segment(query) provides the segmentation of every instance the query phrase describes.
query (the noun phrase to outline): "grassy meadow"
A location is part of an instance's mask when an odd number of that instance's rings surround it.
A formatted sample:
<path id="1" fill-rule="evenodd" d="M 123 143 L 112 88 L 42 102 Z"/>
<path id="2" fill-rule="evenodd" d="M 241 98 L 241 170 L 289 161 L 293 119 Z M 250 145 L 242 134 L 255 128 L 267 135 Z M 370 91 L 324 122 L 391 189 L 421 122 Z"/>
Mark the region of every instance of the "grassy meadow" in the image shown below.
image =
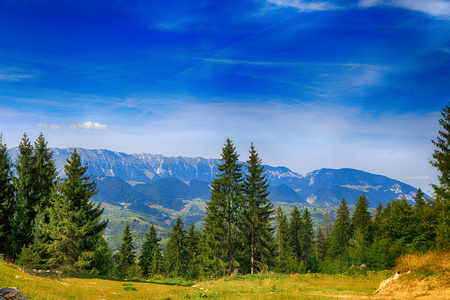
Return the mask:
<path id="1" fill-rule="evenodd" d="M 200 299 L 204 298 L 217 299 L 434 299 L 450 299 L 450 253 L 436 253 L 432 252 L 424 255 L 405 255 L 398 260 L 396 269 L 389 272 L 368 273 L 364 275 L 283 274 L 234 275 L 214 280 L 207 280 L 192 282 L 170 279 L 125 281 L 91 275 L 83 273 L 72 274 L 71 276 L 58 274 L 48 275 L 33 275 L 20 271 L 19 267 L 0 260 L 0 287 L 18 287 L 22 293 L 29 299 L 106 299 Z M 388 284 L 380 291 L 375 293 L 382 282 L 398 271 L 402 272 L 404 275 Z"/>
<path id="2" fill-rule="evenodd" d="M 45 277 L 38 275 L 31 275 L 20 271 L 19 267 L 0 261 L 0 287 L 18 287 L 23 294 L 29 299 L 166 299 L 198 299 L 202 298 L 221 299 L 315 299 L 346 298 L 369 298 L 378 287 L 380 282 L 390 276 L 386 273 L 370 274 L 366 276 L 302 274 L 283 275 L 279 274 L 232 276 L 215 280 L 202 281 L 187 283 L 188 282 L 166 280 L 159 283 L 142 281 L 122 281 L 92 276 L 85 274 L 79 278 L 56 275 Z"/>

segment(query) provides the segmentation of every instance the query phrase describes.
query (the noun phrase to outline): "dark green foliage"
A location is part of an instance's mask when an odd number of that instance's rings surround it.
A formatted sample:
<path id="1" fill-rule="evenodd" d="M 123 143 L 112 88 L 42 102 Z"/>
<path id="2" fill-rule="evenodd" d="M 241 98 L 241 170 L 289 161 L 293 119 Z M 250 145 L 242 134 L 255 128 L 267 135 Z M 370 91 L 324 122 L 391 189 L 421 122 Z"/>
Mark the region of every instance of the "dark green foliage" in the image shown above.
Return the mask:
<path id="1" fill-rule="evenodd" d="M 36 162 L 33 153 L 33 148 L 26 134 L 25 133 L 19 146 L 19 156 L 15 166 L 17 174 L 13 181 L 16 192 L 15 201 L 13 205 L 13 211 L 14 211 L 11 222 L 11 233 L 9 237 L 9 242 L 11 249 L 11 255 L 16 258 L 20 253 L 23 247 L 29 245 L 33 239 L 31 228 L 33 227 L 33 221 L 36 214 L 35 207 L 39 200 L 38 196 L 36 193 L 37 189 L 36 184 L 36 175 L 35 170 Z"/>
<path id="2" fill-rule="evenodd" d="M 101 237 L 98 242 L 97 246 L 95 250 L 95 254 L 93 264 L 93 269 L 97 270 L 99 275 L 110 275 L 113 267 L 112 256 L 111 248 L 110 247 L 104 238 L 105 237 Z"/>
<path id="3" fill-rule="evenodd" d="M 436 205 L 439 209 L 438 223 L 436 227 L 436 246 L 442 249 L 450 249 L 450 106 L 445 106 L 441 112 L 442 118 L 438 121 L 442 127 L 436 140 L 432 140 L 433 145 L 437 148 L 432 155 L 433 160 L 430 160 L 430 164 L 438 169 L 440 174 L 438 175 L 439 185 L 432 184 L 435 193 Z"/>
<path id="4" fill-rule="evenodd" d="M 304 263 L 306 271 L 317 272 L 318 268 L 317 256 L 315 255 L 314 248 L 314 235 L 312 219 L 310 213 L 306 207 L 302 216 L 302 222 L 303 226 L 298 233 L 301 251 L 301 259 Z"/>
<path id="5" fill-rule="evenodd" d="M 298 261 L 295 256 L 292 247 L 291 240 L 291 236 L 289 232 L 289 226 L 287 218 L 280 207 L 277 207 L 276 218 L 278 226 L 276 237 L 277 252 L 276 261 L 276 271 L 283 273 L 290 273 L 298 271 Z"/>
<path id="6" fill-rule="evenodd" d="M 95 250 L 104 230 L 107 225 L 107 221 L 99 221 L 103 211 L 99 204 L 95 204 L 91 201 L 91 197 L 97 193 L 96 184 L 90 181 L 90 176 L 85 176 L 87 169 L 87 165 L 82 166 L 80 157 L 75 150 L 65 166 L 65 172 L 66 176 L 58 186 L 58 192 L 55 196 L 54 203 L 50 216 L 51 222 L 53 243 L 50 248 L 52 256 L 50 260 L 51 264 L 56 266 L 61 265 L 74 266 L 80 269 L 84 269 L 88 270 L 92 269 L 95 255 Z"/>
<path id="7" fill-rule="evenodd" d="M 231 275 L 236 265 L 235 252 L 237 244 L 239 233 L 238 229 L 236 225 L 239 221 L 240 211 L 243 198 L 243 181 L 242 164 L 238 160 L 239 156 L 231 140 L 227 138 L 225 146 L 222 149 L 222 164 L 218 166 L 219 175 L 211 182 L 211 197 L 206 206 L 206 214 L 204 221 L 205 237 L 207 241 L 208 252 L 206 261 L 210 268 L 213 272 L 224 271 Z"/>
<path id="8" fill-rule="evenodd" d="M 133 244 L 133 238 L 130 230 L 129 223 L 127 222 L 123 232 L 122 243 L 119 248 L 118 253 L 119 259 L 118 263 L 118 267 L 119 273 L 121 277 L 126 277 L 127 275 L 135 264 L 135 254 Z"/>
<path id="9" fill-rule="evenodd" d="M 186 237 L 186 249 L 187 259 L 186 274 L 186 278 L 191 280 L 196 279 L 199 277 L 201 269 L 200 247 L 200 243 L 201 233 L 195 230 L 195 224 L 191 223 L 188 230 Z"/>
<path id="10" fill-rule="evenodd" d="M 333 258 L 337 258 L 339 256 L 345 256 L 348 248 L 348 242 L 350 239 L 352 234 L 351 227 L 349 210 L 347 206 L 344 198 L 343 198 L 337 212 L 337 215 L 333 230 L 331 234 L 330 256 Z"/>
<path id="11" fill-rule="evenodd" d="M 47 209 L 50 205 L 51 200 L 51 196 L 56 186 L 56 179 L 57 175 L 56 168 L 55 164 L 53 160 L 53 153 L 49 149 L 42 133 L 41 133 L 35 142 L 34 147 L 34 152 L 36 167 L 35 165 L 36 179 L 36 185 L 37 189 L 36 191 L 38 200 L 35 204 L 34 210 L 36 214 Z"/>
<path id="12" fill-rule="evenodd" d="M 153 257 L 158 255 L 154 252 L 160 253 L 159 240 L 157 237 L 156 231 L 152 223 L 147 236 L 146 234 L 145 239 L 141 254 L 139 258 L 139 263 L 138 263 L 141 268 L 143 276 L 148 277 L 154 275 L 153 270 L 154 266 Z"/>
<path id="13" fill-rule="evenodd" d="M 2 136 L 0 133 L 0 253 L 8 255 L 12 255 L 12 254 L 8 245 L 8 237 L 11 233 L 12 228 L 11 227 L 13 207 L 14 187 L 12 183 L 12 174 L 11 172 L 12 164 L 8 155 L 7 149 L 6 145 L 2 143 Z"/>
<path id="14" fill-rule="evenodd" d="M 327 249 L 326 238 L 323 232 L 322 228 L 319 228 L 316 239 L 316 250 L 318 259 L 322 262 L 324 261 L 327 254 Z"/>
<path id="15" fill-rule="evenodd" d="M 251 147 L 249 160 L 247 162 L 247 168 L 248 172 L 246 176 L 244 185 L 245 195 L 241 210 L 242 216 L 242 222 L 241 229 L 244 240 L 244 251 L 248 253 L 250 260 L 242 262 L 240 266 L 247 265 L 250 261 L 250 273 L 252 274 L 273 264 L 274 251 L 273 236 L 272 218 L 270 216 L 274 211 L 273 206 L 270 202 L 268 188 L 269 186 L 265 177 L 265 171 L 261 161 L 252 143 Z"/>
<path id="16" fill-rule="evenodd" d="M 369 205 L 366 197 L 364 193 L 358 198 L 353 215 L 352 222 L 352 229 L 355 238 L 357 233 L 361 235 L 362 241 L 366 243 L 370 243 L 372 241 L 373 235 L 372 219 L 369 210 Z"/>
<path id="17" fill-rule="evenodd" d="M 186 268 L 188 261 L 188 254 L 186 251 L 186 233 L 183 227 L 183 223 L 180 217 L 178 217 L 175 224 L 173 226 L 170 235 L 169 240 L 166 246 L 166 250 L 164 256 L 164 261 L 165 265 L 166 273 L 174 277 L 179 277 L 185 275 Z"/>
<path id="18" fill-rule="evenodd" d="M 297 207 L 295 206 L 293 211 L 292 212 L 290 217 L 289 230 L 290 240 L 292 249 L 296 258 L 300 261 L 303 257 L 302 252 L 302 247 L 300 239 L 298 239 L 302 236 L 299 234 L 303 229 L 304 225 L 302 217 Z"/>

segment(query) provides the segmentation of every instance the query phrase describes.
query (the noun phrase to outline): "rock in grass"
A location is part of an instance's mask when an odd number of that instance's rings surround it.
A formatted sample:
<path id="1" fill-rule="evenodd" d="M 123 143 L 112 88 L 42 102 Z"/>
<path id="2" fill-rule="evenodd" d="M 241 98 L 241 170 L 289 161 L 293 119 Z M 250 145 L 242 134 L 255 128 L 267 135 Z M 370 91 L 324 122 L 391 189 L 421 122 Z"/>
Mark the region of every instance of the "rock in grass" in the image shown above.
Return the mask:
<path id="1" fill-rule="evenodd" d="M 26 300 L 26 297 L 21 294 L 18 288 L 14 287 L 6 287 L 0 289 L 0 300 Z"/>

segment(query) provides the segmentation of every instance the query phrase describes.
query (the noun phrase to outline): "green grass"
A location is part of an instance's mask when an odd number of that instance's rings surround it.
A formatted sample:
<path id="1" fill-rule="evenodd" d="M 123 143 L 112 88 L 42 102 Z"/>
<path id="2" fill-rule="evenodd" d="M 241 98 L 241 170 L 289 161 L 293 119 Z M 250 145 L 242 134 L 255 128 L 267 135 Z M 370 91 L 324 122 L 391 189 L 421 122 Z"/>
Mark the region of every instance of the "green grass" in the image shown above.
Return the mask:
<path id="1" fill-rule="evenodd" d="M 163 278 L 157 278 L 150 280 L 133 280 L 123 281 L 112 278 L 83 273 L 65 273 L 52 277 L 42 277 L 21 272 L 16 266 L 0 261 L 0 287 L 18 287 L 23 294 L 29 299 L 174 299 L 270 299 L 330 299 L 342 297 L 350 298 L 369 298 L 377 288 L 380 282 L 389 276 L 384 273 L 371 273 L 366 276 L 303 274 L 261 274 L 240 276 L 236 275 L 215 280 L 209 280 L 194 282 Z"/>

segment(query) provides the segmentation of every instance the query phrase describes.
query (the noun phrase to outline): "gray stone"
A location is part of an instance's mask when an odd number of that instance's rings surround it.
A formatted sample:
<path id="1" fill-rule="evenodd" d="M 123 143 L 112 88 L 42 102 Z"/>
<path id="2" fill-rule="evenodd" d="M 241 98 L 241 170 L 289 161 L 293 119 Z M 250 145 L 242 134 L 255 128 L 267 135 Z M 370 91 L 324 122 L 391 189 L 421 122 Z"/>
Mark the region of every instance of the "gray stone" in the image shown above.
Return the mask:
<path id="1" fill-rule="evenodd" d="M 0 300 L 26 300 L 26 297 L 21 294 L 18 288 L 14 287 L 6 287 L 0 289 Z"/>

